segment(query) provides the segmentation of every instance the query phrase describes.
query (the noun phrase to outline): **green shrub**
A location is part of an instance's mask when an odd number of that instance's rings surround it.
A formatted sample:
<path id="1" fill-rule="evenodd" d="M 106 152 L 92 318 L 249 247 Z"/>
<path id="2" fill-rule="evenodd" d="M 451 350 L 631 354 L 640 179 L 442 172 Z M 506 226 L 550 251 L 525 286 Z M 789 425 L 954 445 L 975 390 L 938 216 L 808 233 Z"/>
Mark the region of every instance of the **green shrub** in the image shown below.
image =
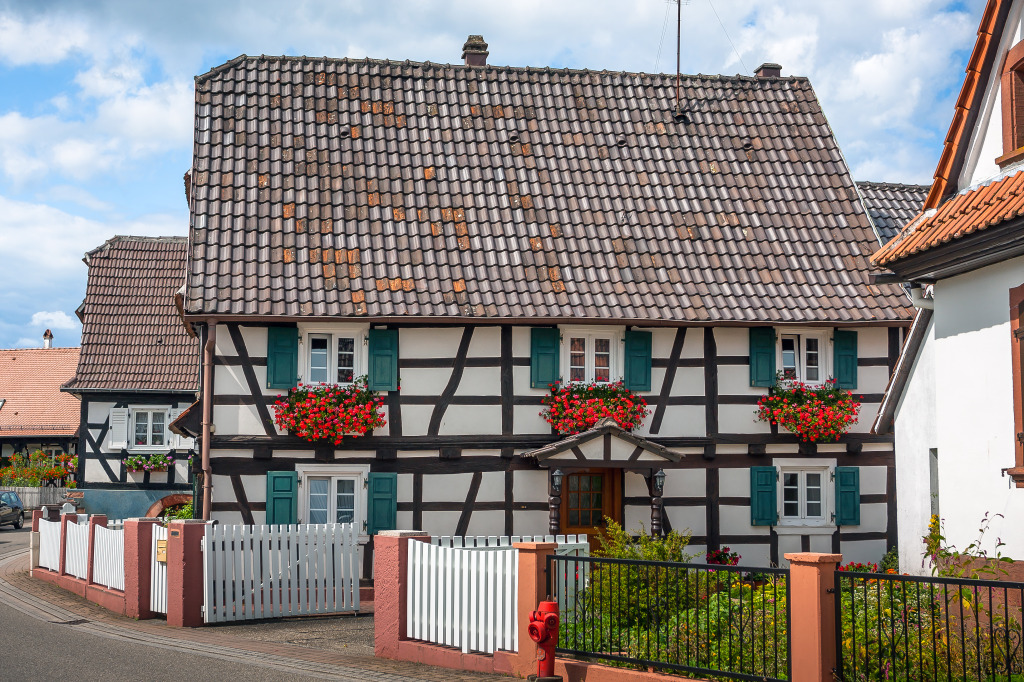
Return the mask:
<path id="1" fill-rule="evenodd" d="M 177 507 L 172 507 L 167 510 L 164 517 L 166 521 L 179 520 L 189 520 L 193 519 L 193 506 L 191 502 Z"/>
<path id="2" fill-rule="evenodd" d="M 881 561 L 879 567 L 882 572 L 893 571 L 899 572 L 899 556 L 897 547 L 895 546 L 886 552 Z"/>

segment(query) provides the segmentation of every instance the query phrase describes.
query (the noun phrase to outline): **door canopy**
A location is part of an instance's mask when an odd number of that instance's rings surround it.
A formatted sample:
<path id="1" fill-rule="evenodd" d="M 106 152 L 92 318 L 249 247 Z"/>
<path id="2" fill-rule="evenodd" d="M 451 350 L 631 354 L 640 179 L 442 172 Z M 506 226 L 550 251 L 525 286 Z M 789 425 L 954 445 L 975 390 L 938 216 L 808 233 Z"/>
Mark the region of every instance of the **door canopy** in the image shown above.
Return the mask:
<path id="1" fill-rule="evenodd" d="M 612 418 L 604 418 L 590 430 L 572 435 L 564 439 L 522 454 L 525 457 L 535 457 L 541 467 L 548 467 L 555 463 L 590 467 L 649 468 L 653 464 L 666 461 L 679 462 L 683 456 L 656 443 L 623 430 Z"/>

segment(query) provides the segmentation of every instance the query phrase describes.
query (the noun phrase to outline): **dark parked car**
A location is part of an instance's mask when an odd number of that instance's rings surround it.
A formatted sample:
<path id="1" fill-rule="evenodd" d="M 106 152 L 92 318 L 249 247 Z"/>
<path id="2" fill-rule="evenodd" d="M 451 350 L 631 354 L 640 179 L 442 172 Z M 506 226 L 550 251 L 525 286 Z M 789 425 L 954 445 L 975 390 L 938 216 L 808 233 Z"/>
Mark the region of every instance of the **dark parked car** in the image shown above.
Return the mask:
<path id="1" fill-rule="evenodd" d="M 19 529 L 23 527 L 25 518 L 24 507 L 23 503 L 17 493 L 9 492 L 0 492 L 0 526 L 9 524 L 14 526 L 14 528 Z"/>

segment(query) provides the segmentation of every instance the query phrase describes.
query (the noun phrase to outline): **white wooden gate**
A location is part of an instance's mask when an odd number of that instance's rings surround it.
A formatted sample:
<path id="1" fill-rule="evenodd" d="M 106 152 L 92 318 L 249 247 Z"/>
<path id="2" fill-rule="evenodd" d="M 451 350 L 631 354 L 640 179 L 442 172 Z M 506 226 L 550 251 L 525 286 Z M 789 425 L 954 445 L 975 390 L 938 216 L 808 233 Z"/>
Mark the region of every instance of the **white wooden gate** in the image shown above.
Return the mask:
<path id="1" fill-rule="evenodd" d="M 61 521 L 48 521 L 44 519 L 39 519 L 39 540 L 40 544 L 39 561 L 40 566 L 58 572 L 61 541 Z"/>
<path id="2" fill-rule="evenodd" d="M 154 524 L 152 536 L 151 565 L 151 603 L 150 608 L 153 612 L 167 614 L 167 563 L 157 561 L 157 551 L 158 541 L 166 541 L 168 537 L 168 527 Z"/>
<path id="3" fill-rule="evenodd" d="M 80 579 L 85 579 L 87 575 L 89 544 L 89 527 L 87 523 L 67 523 L 65 543 L 65 556 L 66 572 Z"/>
<path id="4" fill-rule="evenodd" d="M 116 590 L 124 591 L 124 534 L 123 527 L 114 528 L 101 526 L 96 526 L 94 539 L 93 556 L 94 573 L 93 578 L 94 582 Z"/>
<path id="5" fill-rule="evenodd" d="M 213 525 L 207 529 L 204 542 L 204 621 L 208 623 L 241 620 L 275 618 L 301 615 L 359 611 L 359 574 L 357 534 L 353 524 L 320 524 L 316 525 Z"/>
<path id="6" fill-rule="evenodd" d="M 410 540 L 407 614 L 407 632 L 411 638 L 459 648 L 466 654 L 472 651 L 490 654 L 497 650 L 517 651 L 517 580 L 518 551 L 508 545 L 470 548 L 447 547 Z"/>

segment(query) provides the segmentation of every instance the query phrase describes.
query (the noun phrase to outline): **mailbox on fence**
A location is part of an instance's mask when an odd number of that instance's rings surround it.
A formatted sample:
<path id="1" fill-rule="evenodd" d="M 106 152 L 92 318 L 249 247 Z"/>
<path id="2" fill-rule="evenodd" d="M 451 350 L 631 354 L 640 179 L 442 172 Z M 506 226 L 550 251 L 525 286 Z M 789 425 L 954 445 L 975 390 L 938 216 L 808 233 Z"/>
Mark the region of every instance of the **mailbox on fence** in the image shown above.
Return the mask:
<path id="1" fill-rule="evenodd" d="M 156 560 L 161 563 L 167 563 L 167 539 L 158 539 L 156 542 Z"/>

